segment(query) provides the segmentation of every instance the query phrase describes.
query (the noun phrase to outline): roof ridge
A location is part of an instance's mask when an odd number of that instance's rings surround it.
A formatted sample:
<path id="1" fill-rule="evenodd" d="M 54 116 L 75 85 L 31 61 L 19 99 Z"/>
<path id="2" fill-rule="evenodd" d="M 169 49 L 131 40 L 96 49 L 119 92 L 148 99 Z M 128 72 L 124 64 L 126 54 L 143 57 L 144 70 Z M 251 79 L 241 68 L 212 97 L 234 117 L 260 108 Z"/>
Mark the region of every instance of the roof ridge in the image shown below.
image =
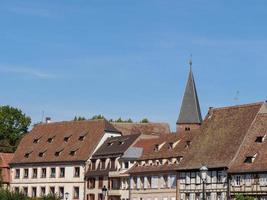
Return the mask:
<path id="1" fill-rule="evenodd" d="M 250 103 L 237 105 L 226 106 L 214 108 L 210 108 L 213 110 L 220 110 L 227 109 L 240 108 L 252 106 L 261 105 L 264 103 L 263 101 L 261 102 Z"/>
<path id="2" fill-rule="evenodd" d="M 75 120 L 65 121 L 58 121 L 47 123 L 41 123 L 36 126 L 40 126 L 43 125 L 41 126 L 47 125 L 60 124 L 75 123 L 83 123 L 88 122 L 99 121 L 103 121 L 106 119 L 88 119 L 84 120 L 80 120 L 74 121 Z"/>

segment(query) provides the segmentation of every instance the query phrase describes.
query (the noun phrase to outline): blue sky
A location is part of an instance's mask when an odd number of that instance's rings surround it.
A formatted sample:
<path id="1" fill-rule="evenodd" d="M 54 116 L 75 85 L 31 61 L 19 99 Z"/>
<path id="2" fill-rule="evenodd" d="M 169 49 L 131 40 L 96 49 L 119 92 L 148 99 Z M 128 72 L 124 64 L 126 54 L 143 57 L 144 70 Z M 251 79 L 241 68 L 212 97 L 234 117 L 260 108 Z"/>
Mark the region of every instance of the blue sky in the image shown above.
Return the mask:
<path id="1" fill-rule="evenodd" d="M 136 121 L 146 117 L 155 122 L 163 121 L 169 123 L 174 130 L 188 73 L 188 58 L 193 54 L 193 69 L 198 90 L 203 116 L 205 115 L 209 106 L 213 107 L 255 102 L 267 99 L 266 87 L 267 61 L 267 29 L 266 22 L 267 14 L 266 10 L 267 2 L 263 0 L 238 0 L 234 1 L 200 0 L 181 1 L 173 0 L 88 0 L 43 1 L 32 0 L 5 1 L 0 0 L 0 92 L 0 104 L 19 107 L 36 122 L 41 120 L 43 111 L 55 121 L 70 120 L 76 115 L 89 117 L 95 114 L 102 114 L 109 118 L 131 118 Z M 238 90 L 238 99 L 234 99 Z"/>

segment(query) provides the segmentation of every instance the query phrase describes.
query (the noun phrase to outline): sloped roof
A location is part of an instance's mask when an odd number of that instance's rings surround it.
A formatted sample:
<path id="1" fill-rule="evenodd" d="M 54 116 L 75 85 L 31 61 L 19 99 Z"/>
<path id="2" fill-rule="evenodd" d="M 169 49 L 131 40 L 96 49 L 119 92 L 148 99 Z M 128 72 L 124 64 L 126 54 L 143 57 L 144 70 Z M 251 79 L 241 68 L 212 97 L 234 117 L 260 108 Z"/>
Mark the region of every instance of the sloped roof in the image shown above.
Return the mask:
<path id="1" fill-rule="evenodd" d="M 112 137 L 107 139 L 98 149 L 93 155 L 92 157 L 96 158 L 97 157 L 113 156 L 117 156 L 119 154 L 123 154 L 137 139 L 140 135 L 141 134 L 133 134 L 135 135 L 131 135 L 116 137 Z"/>
<path id="2" fill-rule="evenodd" d="M 0 153 L 0 168 L 9 168 L 9 162 L 13 159 L 14 155 L 14 153 Z"/>
<path id="3" fill-rule="evenodd" d="M 190 70 L 186 87 L 184 94 L 182 103 L 179 116 L 177 122 L 177 124 L 196 124 L 194 123 L 200 124 L 202 123 L 202 119 L 200 107 L 198 98 L 197 91 L 195 84 L 193 73 L 191 68 L 190 66 Z"/>
<path id="4" fill-rule="evenodd" d="M 168 123 L 118 123 L 114 122 L 112 123 L 114 127 L 122 132 L 122 135 L 139 134 L 153 134 L 157 135 L 162 134 L 169 134 L 170 132 L 170 128 Z"/>
<path id="5" fill-rule="evenodd" d="M 56 122 L 57 123 L 40 124 L 33 128 L 31 132 L 25 135 L 19 145 L 11 162 L 11 164 L 33 163 L 54 162 L 84 161 L 85 161 L 89 158 L 104 134 L 106 132 L 115 132 L 119 133 L 120 132 L 105 120 L 86 120 L 84 121 Z M 58 156 L 55 155 L 56 151 L 61 151 L 60 155 Z M 76 151 L 74 155 L 69 154 L 71 150 Z M 38 155 L 42 152 L 44 153 L 43 158 Z M 51 143 L 48 142 L 49 138 L 53 138 Z M 28 153 L 28 157 L 24 155 Z M 68 141 L 63 141 L 66 139 Z"/>
<path id="6" fill-rule="evenodd" d="M 266 146 L 267 138 L 267 113 L 259 113 L 251 127 L 248 132 L 235 158 L 231 164 L 229 168 L 229 172 L 233 173 L 238 172 L 238 173 L 243 172 L 267 171 L 267 144 Z M 256 157 L 255 160 L 251 163 L 246 163 L 244 162 L 247 156 L 254 156 L 256 153 Z M 259 137 L 265 137 L 262 143 L 258 142 L 256 142 L 257 137 L 261 136 Z"/>
<path id="7" fill-rule="evenodd" d="M 210 168 L 228 167 L 238 151 L 239 148 L 250 127 L 261 107 L 263 103 L 256 103 L 254 104 L 249 104 L 245 105 L 233 106 L 221 108 L 214 108 L 210 110 L 203 123 L 200 129 L 201 133 L 196 136 L 193 141 L 192 147 L 181 162 L 178 169 L 182 170 L 195 169 L 199 169 L 203 164 Z"/>

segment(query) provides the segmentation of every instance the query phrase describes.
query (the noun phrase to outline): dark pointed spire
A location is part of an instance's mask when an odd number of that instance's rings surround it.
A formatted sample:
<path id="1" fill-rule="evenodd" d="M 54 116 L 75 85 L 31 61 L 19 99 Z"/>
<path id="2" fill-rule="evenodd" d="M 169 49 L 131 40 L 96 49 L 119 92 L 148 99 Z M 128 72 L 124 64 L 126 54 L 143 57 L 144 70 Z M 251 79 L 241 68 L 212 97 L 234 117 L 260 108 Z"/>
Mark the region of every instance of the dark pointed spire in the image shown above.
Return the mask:
<path id="1" fill-rule="evenodd" d="M 189 63 L 190 67 L 190 70 L 186 87 L 184 94 L 182 103 L 178 120 L 177 119 L 177 124 L 201 124 L 202 122 L 202 117 L 199 102 L 196 88 L 193 74 L 192 69 L 192 59 L 190 59 Z"/>

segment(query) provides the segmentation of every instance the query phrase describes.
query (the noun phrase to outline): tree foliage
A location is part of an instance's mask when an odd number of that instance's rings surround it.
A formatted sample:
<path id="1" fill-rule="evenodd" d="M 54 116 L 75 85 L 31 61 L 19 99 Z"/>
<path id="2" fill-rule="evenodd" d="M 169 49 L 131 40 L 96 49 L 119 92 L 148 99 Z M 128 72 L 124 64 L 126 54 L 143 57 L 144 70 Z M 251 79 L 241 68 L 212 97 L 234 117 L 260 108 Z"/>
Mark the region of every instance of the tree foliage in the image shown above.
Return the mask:
<path id="1" fill-rule="evenodd" d="M 84 117 L 79 116 L 75 116 L 74 119 L 74 121 L 82 121 L 87 119 Z"/>
<path id="2" fill-rule="evenodd" d="M 255 200 L 255 198 L 250 196 L 237 195 L 235 198 L 237 200 Z"/>
<path id="3" fill-rule="evenodd" d="M 16 108 L 14 108 L 10 106 L 1 106 L 0 109 L 0 140 L 8 140 L 11 145 L 15 145 L 16 141 L 20 139 L 23 134 L 27 133 L 29 127 L 31 123 L 31 121 L 30 117 L 26 116 L 22 111 Z"/>
<path id="4" fill-rule="evenodd" d="M 105 119 L 105 117 L 103 115 L 99 114 L 100 115 L 95 115 L 91 118 L 92 120 L 101 119 Z"/>
<path id="5" fill-rule="evenodd" d="M 149 123 L 149 120 L 147 118 L 143 118 L 140 122 L 141 123 Z"/>

